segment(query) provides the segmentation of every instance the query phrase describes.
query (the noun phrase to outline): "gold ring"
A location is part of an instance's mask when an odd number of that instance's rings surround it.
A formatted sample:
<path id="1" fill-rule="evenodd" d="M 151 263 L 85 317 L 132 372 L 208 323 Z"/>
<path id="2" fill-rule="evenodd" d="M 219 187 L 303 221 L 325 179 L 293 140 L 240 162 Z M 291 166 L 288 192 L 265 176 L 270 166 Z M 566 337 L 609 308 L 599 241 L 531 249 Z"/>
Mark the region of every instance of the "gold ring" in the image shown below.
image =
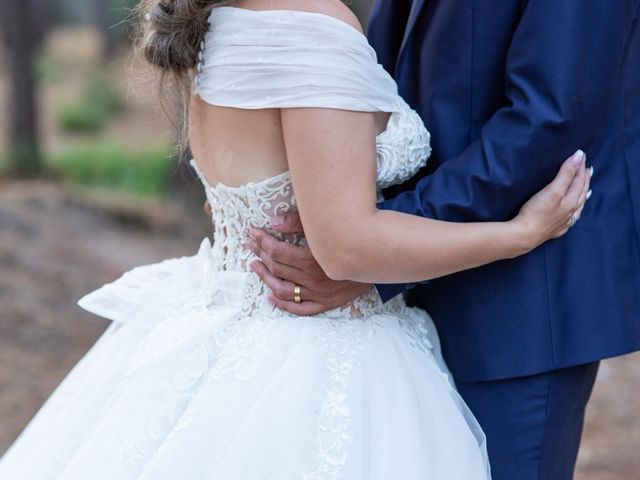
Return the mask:
<path id="1" fill-rule="evenodd" d="M 294 302 L 300 304 L 298 303 L 302 303 L 301 290 L 301 286 L 296 284 L 294 284 Z"/>

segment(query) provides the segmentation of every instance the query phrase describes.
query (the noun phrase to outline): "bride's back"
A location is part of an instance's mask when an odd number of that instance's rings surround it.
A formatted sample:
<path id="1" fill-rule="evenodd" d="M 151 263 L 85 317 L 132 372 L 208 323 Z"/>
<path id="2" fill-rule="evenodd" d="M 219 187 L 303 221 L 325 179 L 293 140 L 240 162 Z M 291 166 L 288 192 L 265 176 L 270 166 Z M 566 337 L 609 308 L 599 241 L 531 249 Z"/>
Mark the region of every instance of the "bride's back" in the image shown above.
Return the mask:
<path id="1" fill-rule="evenodd" d="M 266 109 L 254 110 L 231 108 L 211 105 L 194 96 L 191 109 L 189 141 L 191 150 L 208 182 L 212 185 L 219 182 L 234 187 L 261 180 L 278 174 L 288 169 L 279 109 Z"/>
<path id="2" fill-rule="evenodd" d="M 234 187 L 257 181 L 280 174 L 288 169 L 286 152 L 281 123 L 280 110 L 276 108 L 252 109 L 233 108 L 209 104 L 194 94 L 191 103 L 189 125 L 189 144 L 201 170 L 210 184 L 222 183 Z M 247 0 L 234 3 L 234 7 L 257 11 L 268 10 L 295 10 L 303 12 L 321 13 L 335 18 L 362 32 L 358 18 L 339 0 L 306 0 L 302 2 L 294 0 Z M 383 114 L 380 119 L 380 131 L 384 129 L 384 124 L 388 115 Z"/>

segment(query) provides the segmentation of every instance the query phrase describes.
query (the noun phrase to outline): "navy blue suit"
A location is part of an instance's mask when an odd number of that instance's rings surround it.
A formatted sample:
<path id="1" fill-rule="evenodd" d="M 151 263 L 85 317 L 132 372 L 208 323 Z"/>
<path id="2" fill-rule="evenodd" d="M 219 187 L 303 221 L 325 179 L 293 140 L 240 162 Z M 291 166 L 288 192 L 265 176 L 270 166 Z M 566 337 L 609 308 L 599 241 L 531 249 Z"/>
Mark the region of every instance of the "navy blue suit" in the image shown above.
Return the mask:
<path id="1" fill-rule="evenodd" d="M 526 200 L 552 180 L 563 161 L 579 147 L 586 152 L 588 165 L 594 165 L 593 193 L 578 224 L 565 237 L 549 242 L 524 257 L 452 275 L 423 285 L 382 285 L 377 288 L 385 300 L 408 289 L 411 301 L 430 312 L 440 332 L 444 354 L 462 393 L 487 431 L 492 462 L 501 470 L 495 478 L 529 479 L 506 459 L 498 458 L 496 445 L 506 448 L 516 440 L 496 426 L 489 391 L 501 392 L 495 399 L 511 397 L 507 385 L 524 392 L 536 383 L 562 397 L 559 388 L 570 388 L 568 395 L 580 391 L 585 405 L 591 388 L 567 378 L 593 382 L 596 361 L 640 349 L 640 0 L 376 0 L 370 21 L 369 38 L 385 68 L 397 79 L 401 93 L 421 115 L 432 134 L 433 154 L 426 169 L 383 204 L 383 208 L 437 219 L 462 222 L 512 219 Z M 557 475 L 541 464 L 536 467 L 550 478 L 567 478 L 568 465 Z M 579 436 L 581 425 L 580 408 L 576 408 L 574 434 Z M 522 388 L 524 377 L 533 381 Z M 501 417 L 510 416 L 506 405 Z"/>

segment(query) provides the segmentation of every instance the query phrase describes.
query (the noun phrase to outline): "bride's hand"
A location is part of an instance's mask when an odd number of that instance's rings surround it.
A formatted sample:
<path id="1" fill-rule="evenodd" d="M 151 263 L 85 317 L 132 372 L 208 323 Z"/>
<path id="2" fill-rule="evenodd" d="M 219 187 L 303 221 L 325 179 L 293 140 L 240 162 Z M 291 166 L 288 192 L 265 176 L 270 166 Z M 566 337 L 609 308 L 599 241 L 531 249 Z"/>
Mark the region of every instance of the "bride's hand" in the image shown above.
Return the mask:
<path id="1" fill-rule="evenodd" d="M 590 196 L 590 183 L 593 170 L 586 167 L 586 155 L 580 150 L 571 157 L 565 161 L 555 179 L 547 186 L 528 201 L 521 209 L 518 215 L 511 221 L 523 231 L 526 239 L 526 250 L 530 251 L 547 241 L 564 235 L 579 219 L 585 204 Z"/>

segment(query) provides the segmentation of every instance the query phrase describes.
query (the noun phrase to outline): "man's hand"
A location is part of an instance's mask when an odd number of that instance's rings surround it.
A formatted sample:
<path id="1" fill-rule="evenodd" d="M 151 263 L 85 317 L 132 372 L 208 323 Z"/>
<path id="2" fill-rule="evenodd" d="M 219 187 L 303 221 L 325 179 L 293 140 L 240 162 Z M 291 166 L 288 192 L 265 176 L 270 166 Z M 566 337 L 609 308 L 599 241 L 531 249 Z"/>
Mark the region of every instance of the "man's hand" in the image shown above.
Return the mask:
<path id="1" fill-rule="evenodd" d="M 273 292 L 270 299 L 276 306 L 295 315 L 304 316 L 315 315 L 347 304 L 368 291 L 371 287 L 370 285 L 347 281 L 335 281 L 326 276 L 320 265 L 316 262 L 309 248 L 305 246 L 298 246 L 280 241 L 263 230 L 254 229 L 250 234 L 249 247 L 260 260 L 252 263 L 251 268 L 269 287 Z M 273 218 L 271 224 L 273 229 L 284 234 L 304 234 L 299 215 L 294 211 L 282 217 Z M 294 303 L 294 285 L 301 286 L 302 303 Z"/>

